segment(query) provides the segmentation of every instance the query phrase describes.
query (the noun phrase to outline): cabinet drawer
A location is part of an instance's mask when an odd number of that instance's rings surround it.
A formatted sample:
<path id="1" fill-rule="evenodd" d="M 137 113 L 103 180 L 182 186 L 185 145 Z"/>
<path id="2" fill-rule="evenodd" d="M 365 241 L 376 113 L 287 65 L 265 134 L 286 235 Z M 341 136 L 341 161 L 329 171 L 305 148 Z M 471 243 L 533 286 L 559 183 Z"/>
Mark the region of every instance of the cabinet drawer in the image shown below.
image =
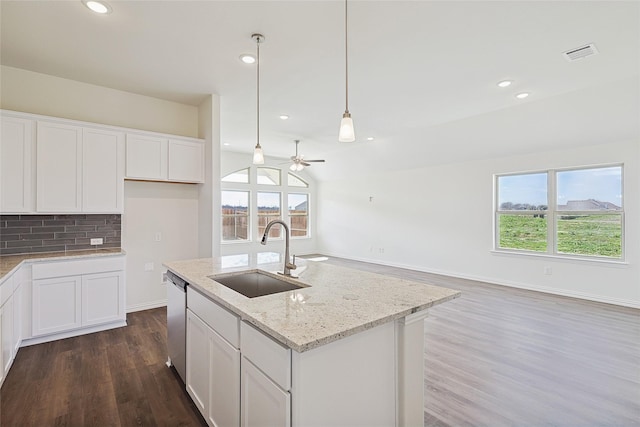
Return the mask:
<path id="1" fill-rule="evenodd" d="M 241 325 L 241 352 L 246 358 L 250 360 L 272 380 L 286 391 L 291 389 L 291 350 L 277 342 L 249 324 L 243 321 Z"/>
<path id="2" fill-rule="evenodd" d="M 98 273 L 125 270 L 125 256 L 116 256 L 114 257 L 100 257 L 96 258 L 71 261 L 67 260 L 52 262 L 35 263 L 32 267 L 32 276 L 33 280 L 48 278 Z"/>
<path id="3" fill-rule="evenodd" d="M 187 307 L 204 321 L 215 331 L 231 344 L 234 348 L 239 348 L 240 341 L 239 337 L 240 331 L 240 319 L 235 315 L 226 309 L 189 287 L 187 287 Z"/>

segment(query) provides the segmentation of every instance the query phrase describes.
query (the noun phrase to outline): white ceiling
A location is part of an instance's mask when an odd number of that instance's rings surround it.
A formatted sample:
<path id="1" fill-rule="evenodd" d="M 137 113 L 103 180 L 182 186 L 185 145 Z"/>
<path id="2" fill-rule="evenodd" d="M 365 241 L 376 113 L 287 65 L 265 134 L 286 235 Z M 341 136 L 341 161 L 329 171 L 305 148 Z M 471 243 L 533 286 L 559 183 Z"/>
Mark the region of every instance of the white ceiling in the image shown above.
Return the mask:
<path id="1" fill-rule="evenodd" d="M 352 174 L 471 160 L 640 138 L 640 2 L 636 1 L 492 1 L 349 1 L 350 106 L 358 140 L 354 143 L 337 143 L 337 130 L 344 107 L 344 3 L 340 1 L 112 1 L 113 13 L 107 16 L 94 15 L 78 1 L 1 1 L 1 63 L 10 66 L 197 106 L 210 92 L 221 95 L 221 142 L 231 144 L 223 149 L 249 152 L 255 144 L 255 66 L 240 63 L 240 53 L 256 53 L 251 33 L 260 32 L 267 38 L 261 49 L 261 142 L 267 155 L 286 158 L 294 153 L 293 139 L 301 139 L 300 151 L 308 158 L 326 158 L 328 163 L 312 165 L 311 172 L 321 180 Z M 576 62 L 567 62 L 561 52 L 593 42 L 601 53 Z M 495 83 L 506 78 L 515 80 L 513 86 L 502 90 Z M 520 91 L 532 92 L 529 98 L 519 101 L 513 96 Z M 291 116 L 286 122 L 277 117 L 283 113 Z"/>

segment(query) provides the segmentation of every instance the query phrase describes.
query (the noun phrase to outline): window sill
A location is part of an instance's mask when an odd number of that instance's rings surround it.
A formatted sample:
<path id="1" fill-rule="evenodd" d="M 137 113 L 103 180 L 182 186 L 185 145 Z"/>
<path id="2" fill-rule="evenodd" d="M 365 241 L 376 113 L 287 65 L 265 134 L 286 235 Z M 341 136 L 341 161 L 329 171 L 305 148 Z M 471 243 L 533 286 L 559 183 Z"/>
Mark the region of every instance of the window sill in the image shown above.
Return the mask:
<path id="1" fill-rule="evenodd" d="M 614 267 L 628 267 L 629 265 L 628 261 L 621 260 L 597 258 L 590 258 L 565 255 L 556 255 L 544 253 L 525 252 L 494 249 L 489 251 L 494 255 L 501 256 L 528 257 L 537 258 L 551 259 L 559 261 L 564 261 L 596 265 L 604 265 Z"/>

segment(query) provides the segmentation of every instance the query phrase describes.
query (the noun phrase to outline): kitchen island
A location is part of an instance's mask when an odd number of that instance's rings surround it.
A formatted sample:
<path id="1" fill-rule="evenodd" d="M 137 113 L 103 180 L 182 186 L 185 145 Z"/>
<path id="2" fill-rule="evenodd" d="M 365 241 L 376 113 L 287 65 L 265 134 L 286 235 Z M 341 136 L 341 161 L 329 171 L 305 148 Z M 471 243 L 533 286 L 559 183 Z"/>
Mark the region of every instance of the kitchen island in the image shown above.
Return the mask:
<path id="1" fill-rule="evenodd" d="M 257 270 L 275 272 L 282 269 L 282 263 L 259 264 L 259 257 L 255 256 L 243 265 L 235 266 L 226 257 L 169 262 L 164 266 L 189 283 L 187 298 L 187 390 L 210 425 L 357 426 L 413 426 L 423 424 L 424 350 L 424 319 L 429 307 L 459 297 L 459 292 L 444 288 L 310 261 L 301 263 L 294 272 L 298 279 L 280 278 L 301 285 L 299 289 L 249 299 L 217 282 L 214 276 Z"/>

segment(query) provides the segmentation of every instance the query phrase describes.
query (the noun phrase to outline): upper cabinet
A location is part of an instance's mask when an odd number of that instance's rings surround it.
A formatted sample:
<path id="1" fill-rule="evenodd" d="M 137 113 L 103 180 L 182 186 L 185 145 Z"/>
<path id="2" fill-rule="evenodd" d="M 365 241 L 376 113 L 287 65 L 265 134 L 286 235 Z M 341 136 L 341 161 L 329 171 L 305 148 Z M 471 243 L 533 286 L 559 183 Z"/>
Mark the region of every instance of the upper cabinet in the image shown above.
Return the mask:
<path id="1" fill-rule="evenodd" d="M 35 194 L 33 190 L 35 171 L 34 167 L 35 155 L 35 121 L 31 120 L 7 116 L 3 114 L 1 122 L 0 151 L 0 213 L 23 213 L 33 211 Z"/>
<path id="2" fill-rule="evenodd" d="M 146 135 L 127 134 L 126 149 L 126 178 L 140 180 L 163 181 L 194 183 L 204 183 L 204 145 L 202 141 L 190 139 L 165 138 Z"/>
<path id="3" fill-rule="evenodd" d="M 37 192 L 37 212 L 80 212 L 82 208 L 81 199 L 82 181 L 82 128 L 63 124 L 44 122 L 38 122 L 37 129 Z"/>
<path id="4" fill-rule="evenodd" d="M 122 213 L 124 208 L 124 179 L 190 183 L 204 183 L 204 140 L 168 135 L 4 110 L 0 110 L 1 135 L 0 140 L 0 214 L 25 213 Z"/>
<path id="5" fill-rule="evenodd" d="M 124 133 L 98 129 L 83 129 L 82 211 L 89 213 L 123 212 L 125 157 L 125 142 Z"/>
<path id="6" fill-rule="evenodd" d="M 100 129 L 86 128 L 52 122 L 37 122 L 37 211 L 54 213 L 65 212 L 110 213 L 121 213 L 123 209 L 124 150 L 124 133 Z"/>

